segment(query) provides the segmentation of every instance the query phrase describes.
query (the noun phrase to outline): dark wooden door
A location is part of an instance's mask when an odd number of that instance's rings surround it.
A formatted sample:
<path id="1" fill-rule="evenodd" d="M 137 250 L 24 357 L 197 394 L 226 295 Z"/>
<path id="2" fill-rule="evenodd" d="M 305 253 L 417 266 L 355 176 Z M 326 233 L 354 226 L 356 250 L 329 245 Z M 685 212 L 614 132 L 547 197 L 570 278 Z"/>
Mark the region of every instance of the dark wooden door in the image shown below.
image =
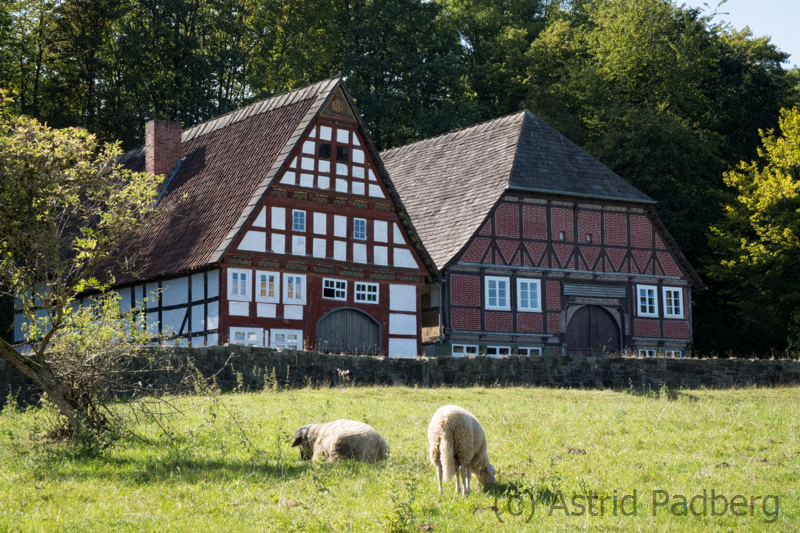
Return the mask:
<path id="1" fill-rule="evenodd" d="M 620 348 L 620 335 L 617 323 L 611 314 L 603 308 L 598 306 L 584 306 L 577 310 L 570 319 L 567 330 L 567 349 L 569 355 L 595 356 L 618 352 Z"/>
<path id="2" fill-rule="evenodd" d="M 341 309 L 332 312 L 323 317 L 319 322 L 317 335 L 318 341 L 318 349 L 323 352 L 340 353 L 369 354 L 379 353 L 381 349 L 380 326 L 376 321 L 364 313 L 353 309 Z"/>

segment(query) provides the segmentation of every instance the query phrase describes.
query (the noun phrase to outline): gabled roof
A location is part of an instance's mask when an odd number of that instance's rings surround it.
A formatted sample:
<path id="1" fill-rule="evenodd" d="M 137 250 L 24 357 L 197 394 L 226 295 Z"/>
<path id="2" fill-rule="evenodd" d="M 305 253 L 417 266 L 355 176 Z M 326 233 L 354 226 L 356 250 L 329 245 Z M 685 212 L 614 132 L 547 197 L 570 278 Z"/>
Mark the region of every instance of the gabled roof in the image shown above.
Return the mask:
<path id="1" fill-rule="evenodd" d="M 122 258 L 136 253 L 138 269 L 136 277 L 117 272 L 116 283 L 120 284 L 198 269 L 219 262 L 257 208 L 278 173 L 332 94 L 340 87 L 347 93 L 340 75 L 309 86 L 266 99 L 197 125 L 182 132 L 181 152 L 184 160 L 171 179 L 158 204 L 159 214 L 153 224 L 140 230 L 123 251 Z M 122 165 L 130 170 L 140 172 L 145 170 L 145 148 L 138 148 L 127 153 L 121 160 Z M 378 152 L 369 141 L 368 147 L 399 213 L 405 210 L 380 163 Z M 418 250 L 435 277 L 435 268 L 420 243 Z M 364 139 L 370 139 L 362 123 L 358 120 Z M 420 241 L 411 227 L 407 226 L 415 241 Z"/>
<path id="2" fill-rule="evenodd" d="M 393 180 L 426 247 L 438 268 L 443 269 L 471 238 L 507 189 L 652 204 L 653 200 L 631 185 L 529 111 L 522 111 L 513 114 L 381 153 L 382 161 Z"/>

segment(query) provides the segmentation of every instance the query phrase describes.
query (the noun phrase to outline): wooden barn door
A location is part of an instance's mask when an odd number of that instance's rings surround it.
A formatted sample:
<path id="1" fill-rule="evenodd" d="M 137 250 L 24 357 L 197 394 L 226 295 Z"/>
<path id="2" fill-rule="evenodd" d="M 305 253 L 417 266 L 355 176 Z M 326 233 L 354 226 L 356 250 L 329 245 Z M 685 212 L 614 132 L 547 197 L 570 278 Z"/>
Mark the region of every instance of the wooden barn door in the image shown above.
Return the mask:
<path id="1" fill-rule="evenodd" d="M 372 354 L 381 352 L 380 326 L 376 321 L 364 313 L 353 309 L 341 309 L 332 312 L 323 317 L 319 322 L 317 335 L 319 351 L 335 353 L 355 353 L 360 354 L 367 353 Z"/>
<path id="2" fill-rule="evenodd" d="M 569 355 L 597 356 L 616 352 L 620 350 L 620 335 L 617 323 L 611 314 L 603 308 L 598 306 L 584 306 L 577 310 L 570 319 L 567 330 L 567 349 Z"/>

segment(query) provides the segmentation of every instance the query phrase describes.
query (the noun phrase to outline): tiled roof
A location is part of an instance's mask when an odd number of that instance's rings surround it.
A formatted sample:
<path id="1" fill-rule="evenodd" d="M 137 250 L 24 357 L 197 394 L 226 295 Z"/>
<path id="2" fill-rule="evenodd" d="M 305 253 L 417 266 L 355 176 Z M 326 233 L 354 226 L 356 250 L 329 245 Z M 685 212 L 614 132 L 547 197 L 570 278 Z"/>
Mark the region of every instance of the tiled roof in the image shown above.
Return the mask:
<path id="1" fill-rule="evenodd" d="M 160 214 L 152 225 L 142 229 L 122 252 L 121 257 L 129 257 L 134 254 L 139 258 L 136 279 L 150 279 L 158 276 L 195 269 L 219 261 L 260 200 L 293 148 L 340 80 L 335 77 L 310 86 L 261 101 L 195 126 L 182 133 L 182 155 L 185 159 L 170 182 L 159 203 Z M 145 171 L 144 148 L 129 151 L 121 160 L 122 165 L 134 171 Z M 134 281 L 133 277 L 117 273 L 117 284 Z"/>
<path id="2" fill-rule="evenodd" d="M 438 268 L 443 268 L 470 239 L 506 190 L 522 190 L 591 198 L 614 199 L 649 204 L 653 201 L 529 111 L 517 113 L 381 153 L 382 160 L 394 183 L 427 250 Z"/>

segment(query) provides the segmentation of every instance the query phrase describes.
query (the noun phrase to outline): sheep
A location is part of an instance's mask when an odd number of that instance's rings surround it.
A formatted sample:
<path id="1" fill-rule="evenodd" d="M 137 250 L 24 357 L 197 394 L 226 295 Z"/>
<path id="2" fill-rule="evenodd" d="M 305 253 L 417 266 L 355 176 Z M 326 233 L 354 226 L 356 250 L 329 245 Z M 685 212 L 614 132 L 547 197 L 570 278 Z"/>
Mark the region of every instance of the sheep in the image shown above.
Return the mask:
<path id="1" fill-rule="evenodd" d="M 428 428 L 429 452 L 431 461 L 436 468 L 440 494 L 443 494 L 442 481 L 449 481 L 455 472 L 456 480 L 456 495 L 460 492 L 465 496 L 469 494 L 473 470 L 481 485 L 485 488 L 495 482 L 495 470 L 487 455 L 487 445 L 483 429 L 477 419 L 467 411 L 455 405 L 447 405 L 438 409 L 432 418 Z"/>
<path id="2" fill-rule="evenodd" d="M 316 460 L 324 457 L 329 461 L 344 459 L 369 462 L 388 459 L 389 451 L 388 444 L 376 430 L 363 422 L 341 419 L 323 424 L 311 424 L 300 427 L 295 432 L 292 447 L 299 447 L 302 460 Z"/>

